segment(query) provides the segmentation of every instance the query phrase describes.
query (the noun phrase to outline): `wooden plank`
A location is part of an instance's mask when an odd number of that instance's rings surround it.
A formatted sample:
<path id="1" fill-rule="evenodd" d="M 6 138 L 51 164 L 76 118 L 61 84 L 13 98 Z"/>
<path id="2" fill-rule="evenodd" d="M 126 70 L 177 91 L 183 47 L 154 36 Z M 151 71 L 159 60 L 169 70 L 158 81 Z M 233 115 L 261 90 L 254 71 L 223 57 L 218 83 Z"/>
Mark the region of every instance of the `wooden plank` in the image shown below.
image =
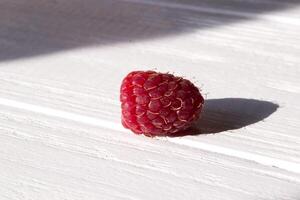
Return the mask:
<path id="1" fill-rule="evenodd" d="M 298 199 L 300 194 L 300 138 L 298 133 L 300 128 L 300 107 L 299 56 L 300 27 L 299 2 L 295 0 L 283 1 L 268 0 L 260 1 L 168 1 L 144 0 L 100 1 L 92 0 L 84 1 L 11 1 L 5 0 L 0 3 L 0 189 L 1 199 L 210 199 Z M 200 86 L 207 99 L 203 116 L 193 131 L 180 137 L 151 139 L 134 135 L 120 126 L 119 86 L 122 78 L 133 69 L 154 69 L 187 77 Z"/>
<path id="2" fill-rule="evenodd" d="M 1 107 L 0 119 L 1 125 L 1 136 L 0 165 L 2 190 L 11 197 L 13 193 L 16 199 L 21 198 L 46 198 L 61 199 L 62 197 L 79 199 L 81 198 L 138 199 L 168 198 L 177 199 L 183 198 L 188 199 L 229 199 L 234 198 L 257 199 L 271 199 L 278 198 L 295 199 L 300 188 L 299 181 L 300 175 L 276 168 L 263 166 L 254 162 L 244 160 L 212 153 L 194 148 L 189 148 L 166 141 L 130 135 L 124 132 L 88 126 L 42 115 Z"/>

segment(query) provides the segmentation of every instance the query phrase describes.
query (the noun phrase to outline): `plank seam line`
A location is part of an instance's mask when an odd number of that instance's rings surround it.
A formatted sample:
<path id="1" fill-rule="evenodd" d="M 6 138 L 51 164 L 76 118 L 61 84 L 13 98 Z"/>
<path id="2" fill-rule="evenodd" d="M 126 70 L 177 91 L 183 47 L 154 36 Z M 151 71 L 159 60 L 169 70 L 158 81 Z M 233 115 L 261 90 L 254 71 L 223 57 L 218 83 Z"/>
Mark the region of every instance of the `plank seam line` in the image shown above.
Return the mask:
<path id="1" fill-rule="evenodd" d="M 220 14 L 232 16 L 247 17 L 245 18 L 251 17 L 255 17 L 255 15 L 251 13 L 234 11 L 230 10 L 221 9 L 217 8 L 214 8 L 206 6 L 202 6 L 188 5 L 184 4 L 176 3 L 175 2 L 170 4 L 171 3 L 163 2 L 146 1 L 134 0 L 120 0 L 118 1 L 125 2 L 138 4 L 142 4 L 154 6 L 158 6 L 166 8 L 175 9 L 179 9 L 183 10 L 200 12 L 214 14 Z"/>
<path id="2" fill-rule="evenodd" d="M 215 145 L 197 141 L 194 141 L 182 138 L 172 138 L 168 137 L 164 139 L 160 138 L 160 140 L 165 140 L 176 144 L 216 153 L 246 160 L 253 161 L 266 166 L 276 167 L 288 171 L 300 174 L 300 164 L 268 157 L 266 156 L 254 154 L 249 152 L 245 152 Z M 3 98 L 0 98 L 0 105 L 36 113 L 68 120 L 86 124 L 103 128 L 111 129 L 124 132 L 124 129 L 121 124 L 117 124 L 109 121 L 83 115 L 68 112 L 42 106 L 35 105 L 31 104 Z"/>
<path id="3" fill-rule="evenodd" d="M 290 17 L 281 16 L 277 16 L 268 14 L 262 14 L 258 16 L 258 15 L 253 13 L 244 11 L 244 12 L 240 11 L 236 11 L 231 9 L 221 8 L 215 8 L 207 6 L 201 6 L 189 5 L 178 3 L 170 3 L 158 1 L 132 0 L 120 0 L 118 1 L 124 2 L 154 6 L 159 6 L 163 8 L 175 9 L 179 9 L 188 11 L 199 12 L 210 14 L 219 14 L 228 16 L 233 17 L 237 17 L 241 18 L 242 17 L 246 19 L 248 18 L 255 19 L 260 19 L 269 20 L 277 22 L 286 23 L 294 25 L 298 25 L 298 20 Z"/>

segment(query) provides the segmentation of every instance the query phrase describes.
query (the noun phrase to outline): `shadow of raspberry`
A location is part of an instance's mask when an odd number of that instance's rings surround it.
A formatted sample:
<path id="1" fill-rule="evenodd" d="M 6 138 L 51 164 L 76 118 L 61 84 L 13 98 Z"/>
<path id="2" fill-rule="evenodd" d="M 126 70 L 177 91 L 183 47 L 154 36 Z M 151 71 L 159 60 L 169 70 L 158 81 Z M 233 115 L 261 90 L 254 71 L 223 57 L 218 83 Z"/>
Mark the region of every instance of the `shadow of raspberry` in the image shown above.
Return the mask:
<path id="1" fill-rule="evenodd" d="M 254 99 L 232 98 L 225 98 L 221 99 L 212 99 L 206 100 L 201 118 L 190 129 L 180 132 L 175 135 L 171 136 L 176 137 L 191 135 L 208 134 L 212 134 L 230 130 L 239 129 L 258 122 L 263 120 L 269 116 L 277 110 L 279 106 L 277 104 L 267 101 L 258 100 Z"/>

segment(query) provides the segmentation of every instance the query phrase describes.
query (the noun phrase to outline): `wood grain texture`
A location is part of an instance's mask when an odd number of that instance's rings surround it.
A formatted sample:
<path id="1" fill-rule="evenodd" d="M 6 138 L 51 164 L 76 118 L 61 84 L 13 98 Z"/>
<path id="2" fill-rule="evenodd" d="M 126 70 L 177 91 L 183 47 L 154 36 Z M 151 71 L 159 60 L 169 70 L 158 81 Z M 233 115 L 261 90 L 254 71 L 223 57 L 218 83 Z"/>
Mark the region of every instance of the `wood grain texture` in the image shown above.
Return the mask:
<path id="1" fill-rule="evenodd" d="M 3 1 L 0 6 L 0 199 L 58 199 L 231 199 L 299 200 L 300 196 L 300 89 L 300 47 L 300 3 L 295 0 L 282 2 L 273 0 L 255 1 L 197 1 L 141 0 L 99 1 L 93 0 L 83 1 Z M 189 78 L 201 88 L 207 99 L 203 116 L 191 131 L 177 137 L 151 138 L 137 136 L 122 128 L 120 123 L 119 86 L 123 77 L 132 69 L 153 69 L 173 73 Z"/>

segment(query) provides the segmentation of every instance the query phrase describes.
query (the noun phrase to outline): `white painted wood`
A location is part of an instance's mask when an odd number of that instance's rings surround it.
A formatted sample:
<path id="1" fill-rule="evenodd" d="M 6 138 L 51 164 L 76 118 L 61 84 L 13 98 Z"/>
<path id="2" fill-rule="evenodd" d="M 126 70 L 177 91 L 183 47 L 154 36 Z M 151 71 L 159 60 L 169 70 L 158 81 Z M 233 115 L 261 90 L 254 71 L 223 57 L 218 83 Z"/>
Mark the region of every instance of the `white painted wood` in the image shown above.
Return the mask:
<path id="1" fill-rule="evenodd" d="M 0 199 L 160 199 L 283 199 L 296 200 L 300 198 L 300 80 L 300 47 L 300 2 L 295 0 L 281 1 L 270 0 L 258 1 L 217 1 L 123 0 L 115 1 L 77 0 L 39 1 L 35 0 L 15 1 L 2 0 L 0 6 Z M 123 77 L 133 69 L 155 69 L 187 77 L 200 86 L 207 99 L 203 118 L 189 134 L 204 133 L 170 138 L 148 138 L 132 134 L 120 126 L 119 86 Z"/>

